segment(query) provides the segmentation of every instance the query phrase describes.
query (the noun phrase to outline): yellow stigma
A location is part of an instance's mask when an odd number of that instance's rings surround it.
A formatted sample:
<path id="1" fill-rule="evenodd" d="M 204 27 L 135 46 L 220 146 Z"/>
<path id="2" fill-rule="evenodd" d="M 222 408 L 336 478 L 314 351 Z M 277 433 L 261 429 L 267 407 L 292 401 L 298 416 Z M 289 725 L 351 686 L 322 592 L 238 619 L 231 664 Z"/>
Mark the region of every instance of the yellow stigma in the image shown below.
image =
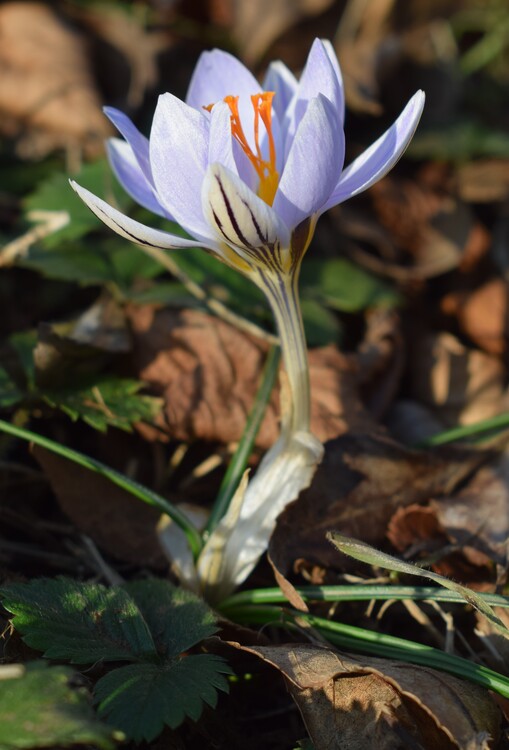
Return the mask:
<path id="1" fill-rule="evenodd" d="M 231 125 L 232 135 L 236 139 L 251 162 L 259 178 L 258 196 L 269 205 L 273 203 L 279 180 L 279 175 L 276 168 L 276 153 L 274 139 L 272 131 L 272 102 L 275 92 L 265 92 L 251 96 L 254 113 L 254 137 L 256 154 L 251 148 L 246 138 L 240 119 L 238 108 L 238 96 L 227 96 L 224 100 L 231 110 Z M 262 155 L 259 143 L 259 125 L 260 119 L 263 123 L 268 139 L 269 160 L 265 160 Z"/>

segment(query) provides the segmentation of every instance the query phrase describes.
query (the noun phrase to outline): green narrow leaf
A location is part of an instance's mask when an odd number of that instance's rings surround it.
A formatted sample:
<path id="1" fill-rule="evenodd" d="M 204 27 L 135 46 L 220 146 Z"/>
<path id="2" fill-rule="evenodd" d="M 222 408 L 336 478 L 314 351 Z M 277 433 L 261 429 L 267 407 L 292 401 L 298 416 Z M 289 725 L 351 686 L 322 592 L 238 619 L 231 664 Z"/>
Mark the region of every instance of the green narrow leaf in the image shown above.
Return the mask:
<path id="1" fill-rule="evenodd" d="M 327 537 L 339 551 L 359 561 L 405 574 L 424 577 L 438 584 L 459 594 L 462 598 L 485 616 L 505 637 L 509 637 L 509 630 L 496 615 L 492 608 L 482 597 L 472 590 L 429 570 L 425 570 L 414 564 L 406 562 L 380 551 L 361 541 L 344 536 L 337 532 L 328 532 Z"/>
<path id="2" fill-rule="evenodd" d="M 157 652 L 148 627 L 135 603 L 125 590 L 118 588 L 108 588 L 99 584 L 84 583 L 64 578 L 50 579 L 40 578 L 25 584 L 13 584 L 0 588 L 0 594 L 5 608 L 14 615 L 13 624 L 28 645 L 43 652 L 45 657 L 55 659 L 64 659 L 74 663 L 92 663 L 99 660 L 110 661 L 133 661 L 157 658 Z"/>
<path id="3" fill-rule="evenodd" d="M 114 740 L 124 740 L 123 735 L 114 732 L 95 717 L 87 691 L 71 686 L 76 674 L 69 668 L 62 666 L 49 667 L 44 663 L 35 662 L 27 665 L 11 665 L 0 667 L 0 750 L 23 750 L 33 748 L 91 745 L 102 750 L 112 750 L 115 744 Z"/>
<path id="4" fill-rule="evenodd" d="M 215 615 L 204 601 L 191 592 L 175 587 L 168 581 L 160 579 L 149 579 L 127 583 L 124 588 L 136 603 L 148 625 L 160 654 L 167 659 L 177 656 L 218 631 Z"/>
<path id="5" fill-rule="evenodd" d="M 41 446 L 52 452 L 92 471 L 97 472 L 145 503 L 156 508 L 161 512 L 168 515 L 183 531 L 196 560 L 203 546 L 200 534 L 180 509 L 173 505 L 167 500 L 153 491 L 117 471 L 94 459 L 29 430 L 22 428 L 0 419 L 0 431 Z"/>
<path id="6" fill-rule="evenodd" d="M 214 655 L 205 654 L 188 656 L 163 665 L 149 664 L 138 664 L 121 667 L 112 671 L 98 681 L 95 691 L 99 716 L 137 742 L 144 740 L 150 742 L 160 734 L 165 725 L 175 729 L 188 717 L 196 722 L 200 717 L 205 703 L 214 708 L 217 702 L 217 690 L 228 692 L 228 684 L 224 676 L 232 671 L 222 658 Z"/>

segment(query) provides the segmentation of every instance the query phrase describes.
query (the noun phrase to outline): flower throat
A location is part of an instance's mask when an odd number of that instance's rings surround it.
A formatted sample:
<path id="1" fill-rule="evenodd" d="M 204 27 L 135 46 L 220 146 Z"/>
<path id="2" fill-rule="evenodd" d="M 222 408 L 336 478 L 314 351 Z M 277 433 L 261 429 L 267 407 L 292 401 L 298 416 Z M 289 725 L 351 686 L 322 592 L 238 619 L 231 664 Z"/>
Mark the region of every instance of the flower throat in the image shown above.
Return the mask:
<path id="1" fill-rule="evenodd" d="M 229 107 L 231 114 L 230 118 L 232 135 L 239 144 L 255 169 L 259 179 L 258 194 L 261 199 L 269 205 L 273 203 L 279 180 L 279 175 L 276 168 L 276 152 L 272 128 L 272 102 L 275 92 L 264 92 L 250 96 L 254 112 L 254 131 L 255 153 L 252 149 L 244 133 L 238 109 L 239 96 L 225 96 L 224 101 Z M 264 125 L 268 140 L 269 160 L 264 159 L 260 147 L 260 119 Z M 210 111 L 214 105 L 210 105 L 204 108 Z"/>

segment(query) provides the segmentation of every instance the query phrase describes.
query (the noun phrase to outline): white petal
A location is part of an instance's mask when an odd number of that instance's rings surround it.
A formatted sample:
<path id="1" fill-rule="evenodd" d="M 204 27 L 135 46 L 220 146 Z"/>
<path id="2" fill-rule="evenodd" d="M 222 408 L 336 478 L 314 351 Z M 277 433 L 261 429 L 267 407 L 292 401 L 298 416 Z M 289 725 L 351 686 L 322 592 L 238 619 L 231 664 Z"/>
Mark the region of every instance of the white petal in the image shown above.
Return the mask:
<path id="1" fill-rule="evenodd" d="M 92 193 L 75 182 L 70 181 L 71 186 L 93 213 L 110 228 L 121 236 L 139 245 L 160 249 L 170 249 L 190 247 L 196 247 L 197 241 L 176 236 L 169 233 L 147 227 L 141 223 L 126 216 Z M 200 240 L 199 244 L 217 252 L 217 243 L 210 242 L 205 243 Z"/>
<path id="2" fill-rule="evenodd" d="M 290 238 L 288 229 L 272 208 L 252 192 L 239 177 L 218 163 L 209 166 L 203 186 L 202 198 L 204 212 L 210 223 L 216 230 L 216 237 L 233 247 L 242 250 L 245 258 L 263 265 L 261 257 L 266 255 L 266 249 L 275 246 L 288 247 Z"/>

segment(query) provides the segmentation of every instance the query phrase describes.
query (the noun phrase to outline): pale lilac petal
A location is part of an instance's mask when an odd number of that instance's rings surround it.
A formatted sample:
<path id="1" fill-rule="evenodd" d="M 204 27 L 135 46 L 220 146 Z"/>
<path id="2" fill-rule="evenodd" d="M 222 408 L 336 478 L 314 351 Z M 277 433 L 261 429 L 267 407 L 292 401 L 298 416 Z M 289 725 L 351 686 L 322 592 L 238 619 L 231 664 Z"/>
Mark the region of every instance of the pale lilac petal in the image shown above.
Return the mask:
<path id="1" fill-rule="evenodd" d="M 252 126 L 254 115 L 250 96 L 261 92 L 261 85 L 247 68 L 236 58 L 230 54 L 220 50 L 215 49 L 201 54 L 194 72 L 189 87 L 186 99 L 188 105 L 198 110 L 221 101 L 227 96 L 239 96 L 239 115 L 249 143 L 253 146 Z"/>
<path id="2" fill-rule="evenodd" d="M 130 145 L 142 171 L 148 181 L 152 183 L 152 176 L 149 155 L 149 144 L 148 140 L 137 128 L 127 115 L 120 111 L 112 107 L 105 107 L 103 111 L 110 120 Z"/>
<path id="3" fill-rule="evenodd" d="M 310 102 L 304 116 L 299 125 L 278 187 L 273 206 L 274 210 L 281 216 L 291 231 L 306 218 L 318 212 L 328 199 L 337 182 L 343 166 L 344 156 L 344 134 L 335 109 L 328 99 L 321 95 Z"/>
<path id="4" fill-rule="evenodd" d="M 208 163 L 219 162 L 235 173 L 238 172 L 233 149 L 233 140 L 231 129 L 231 110 L 224 102 L 220 102 L 213 107 L 210 120 L 210 125 L 208 159 Z"/>
<path id="5" fill-rule="evenodd" d="M 244 257 L 250 262 L 259 263 L 262 255 L 267 256 L 267 249 L 274 245 L 278 247 L 289 247 L 289 231 L 284 222 L 271 207 L 254 194 L 242 181 L 239 177 L 221 165 L 217 163 L 209 166 L 203 186 L 202 196 L 204 213 L 208 217 L 210 224 L 216 228 L 218 238 L 236 249 L 240 249 Z"/>
<path id="6" fill-rule="evenodd" d="M 274 110 L 281 121 L 297 89 L 298 85 L 297 80 L 291 71 L 280 61 L 274 61 L 269 66 L 264 80 L 263 87 L 265 91 L 273 91 L 275 94 L 273 102 Z"/>
<path id="7" fill-rule="evenodd" d="M 259 83 L 249 70 L 236 58 L 230 54 L 215 48 L 214 50 L 202 53 L 195 68 L 189 87 L 186 99 L 187 104 L 197 109 L 216 103 L 229 95 L 251 95 L 260 92 L 261 88 Z"/>
<path id="8" fill-rule="evenodd" d="M 421 116 L 425 100 L 424 92 L 418 91 L 408 103 L 403 111 L 391 127 L 376 141 L 344 170 L 330 198 L 324 207 L 325 210 L 369 188 L 389 172 L 401 157 L 411 141 Z"/>
<path id="9" fill-rule="evenodd" d="M 148 227 L 128 217 L 107 203 L 73 181 L 70 181 L 71 186 L 93 213 L 111 229 L 124 238 L 142 246 L 159 249 L 170 249 L 192 247 L 196 247 L 197 242 L 191 239 L 187 239 L 159 230 Z M 216 242 L 201 243 L 201 245 L 217 252 L 219 246 Z"/>
<path id="10" fill-rule="evenodd" d="M 201 187 L 208 162 L 210 120 L 201 113 L 188 106 L 171 94 L 160 95 L 154 118 L 150 138 L 150 155 L 152 172 L 159 201 L 171 213 L 175 220 L 179 224 L 191 235 L 211 238 L 211 230 L 204 218 L 201 205 Z"/>
<path id="11" fill-rule="evenodd" d="M 330 55 L 334 53 L 319 39 L 315 39 L 311 49 L 295 95 L 287 111 L 283 128 L 286 135 L 285 152 L 288 155 L 294 135 L 311 99 L 315 98 L 320 94 L 326 97 L 333 105 L 337 113 L 338 120 L 342 123 L 344 110 L 344 96 L 341 84 L 335 68 L 331 62 Z"/>
<path id="12" fill-rule="evenodd" d="M 341 119 L 343 122 L 345 118 L 345 99 L 343 78 L 334 47 L 328 39 L 321 40 L 337 78 L 339 89 L 339 104 L 338 108 Z"/>
<path id="13" fill-rule="evenodd" d="M 107 152 L 111 166 L 118 180 L 126 192 L 139 204 L 150 211 L 166 218 L 172 219 L 168 212 L 160 205 L 154 193 L 153 187 L 146 178 L 142 171 L 130 145 L 125 141 L 113 137 L 107 141 Z"/>

